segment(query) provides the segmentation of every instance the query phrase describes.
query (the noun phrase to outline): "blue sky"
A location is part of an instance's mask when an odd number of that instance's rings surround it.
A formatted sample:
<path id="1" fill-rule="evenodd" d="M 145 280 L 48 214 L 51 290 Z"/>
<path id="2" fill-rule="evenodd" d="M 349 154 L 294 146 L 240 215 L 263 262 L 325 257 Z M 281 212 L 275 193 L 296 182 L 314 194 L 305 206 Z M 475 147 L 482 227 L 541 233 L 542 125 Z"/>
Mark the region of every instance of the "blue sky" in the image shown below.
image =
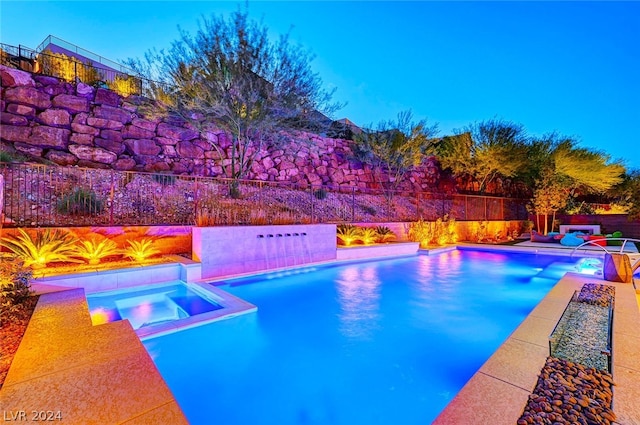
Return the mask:
<path id="1" fill-rule="evenodd" d="M 250 16 L 263 21 L 274 37 L 292 28 L 291 37 L 316 55 L 311 67 L 319 73 L 327 88 L 337 88 L 335 99 L 348 104 L 332 118 L 346 117 L 363 126 L 394 118 L 401 110 L 412 109 L 415 118 L 439 123 L 441 136 L 476 121 L 501 118 L 523 124 L 531 135 L 540 135 L 553 131 L 578 138 L 583 146 L 604 150 L 614 159 L 623 159 L 628 167 L 640 169 L 640 139 L 637 128 L 640 121 L 640 44 L 636 39 L 640 31 L 640 2 L 402 2 L 258 1 L 249 3 Z M 235 11 L 240 3 L 228 1 L 209 2 L 93 1 L 2 1 L 0 5 L 0 42 L 34 48 L 50 34 L 116 61 L 141 56 L 149 49 L 166 47 L 178 37 L 178 26 L 193 33 L 201 16 Z"/>

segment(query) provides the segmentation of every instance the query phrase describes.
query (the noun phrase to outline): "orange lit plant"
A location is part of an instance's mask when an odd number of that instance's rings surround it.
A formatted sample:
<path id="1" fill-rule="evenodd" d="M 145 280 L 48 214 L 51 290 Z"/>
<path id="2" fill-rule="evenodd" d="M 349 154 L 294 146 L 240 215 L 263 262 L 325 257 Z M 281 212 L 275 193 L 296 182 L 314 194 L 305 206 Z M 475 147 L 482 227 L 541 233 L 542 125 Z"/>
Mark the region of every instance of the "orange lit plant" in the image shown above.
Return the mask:
<path id="1" fill-rule="evenodd" d="M 123 255 L 139 263 L 143 263 L 156 254 L 160 253 L 159 250 L 152 246 L 153 240 L 149 238 L 144 238 L 140 240 L 128 240 L 127 242 L 130 246 L 124 249 Z"/>
<path id="2" fill-rule="evenodd" d="M 357 227 L 350 224 L 341 224 L 337 226 L 337 238 L 346 246 L 350 246 L 360 240 L 360 232 Z"/>
<path id="3" fill-rule="evenodd" d="M 116 243 L 109 239 L 106 238 L 99 242 L 94 239 L 81 241 L 78 245 L 75 246 L 75 250 L 73 255 L 84 259 L 91 265 L 97 264 L 103 259 L 107 257 L 119 254 L 119 252 Z"/>
<path id="4" fill-rule="evenodd" d="M 43 268 L 50 262 L 80 262 L 73 257 L 75 250 L 74 246 L 77 240 L 75 237 L 58 229 L 54 229 L 36 230 L 34 239 L 22 228 L 18 228 L 19 235 L 12 237 L 6 237 L 0 240 L 0 245 L 8 249 L 24 262 L 24 267 L 33 267 L 34 269 Z"/>

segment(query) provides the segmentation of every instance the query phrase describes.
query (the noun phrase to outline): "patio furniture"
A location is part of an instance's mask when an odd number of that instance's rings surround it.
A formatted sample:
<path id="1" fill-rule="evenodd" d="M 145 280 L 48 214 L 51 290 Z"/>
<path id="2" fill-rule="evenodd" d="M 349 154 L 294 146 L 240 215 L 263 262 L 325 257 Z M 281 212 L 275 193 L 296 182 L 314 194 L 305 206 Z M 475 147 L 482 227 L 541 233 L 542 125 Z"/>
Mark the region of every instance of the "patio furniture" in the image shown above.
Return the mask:
<path id="1" fill-rule="evenodd" d="M 579 246 L 585 242 L 585 239 L 583 234 L 579 232 L 574 232 L 576 233 L 569 233 L 565 234 L 563 238 L 559 242 L 564 246 Z"/>
<path id="2" fill-rule="evenodd" d="M 541 234 L 534 230 L 532 230 L 531 233 L 531 242 L 553 243 L 557 243 L 558 241 L 556 238 L 556 234 L 552 233 L 550 233 L 546 235 Z"/>
<path id="3" fill-rule="evenodd" d="M 608 240 L 607 243 L 608 246 L 622 246 L 623 241 L 619 240 Z M 606 238 L 622 238 L 623 236 L 622 232 L 620 231 L 616 231 L 611 234 L 606 236 L 608 237 Z"/>

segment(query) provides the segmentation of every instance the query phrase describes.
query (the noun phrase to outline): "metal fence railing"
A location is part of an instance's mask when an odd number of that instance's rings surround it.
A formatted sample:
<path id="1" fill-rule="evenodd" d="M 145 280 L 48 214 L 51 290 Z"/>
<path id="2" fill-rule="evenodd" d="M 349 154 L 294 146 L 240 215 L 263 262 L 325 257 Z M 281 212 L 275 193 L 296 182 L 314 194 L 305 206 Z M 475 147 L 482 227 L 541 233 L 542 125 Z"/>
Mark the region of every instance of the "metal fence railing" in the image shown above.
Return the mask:
<path id="1" fill-rule="evenodd" d="M 169 95 L 175 90 L 166 84 L 150 80 L 122 70 L 126 69 L 122 65 L 113 63 L 100 57 L 101 62 L 93 62 L 90 58 L 85 62 L 69 56 L 48 51 L 37 51 L 21 46 L 14 46 L 0 43 L 0 64 L 38 74 L 55 77 L 74 84 L 80 82 L 97 87 L 108 88 L 124 96 L 135 94 L 155 98 L 159 94 Z"/>
<path id="2" fill-rule="evenodd" d="M 422 192 L 395 192 L 346 187 L 300 185 L 280 182 L 240 181 L 207 177 L 190 176 L 27 164 L 0 164 L 0 173 L 4 178 L 4 222 L 6 227 L 145 225 L 192 225 L 197 222 L 209 224 L 226 225 L 349 222 L 386 222 L 415 221 L 421 218 L 432 221 L 447 215 L 458 220 L 527 220 L 526 200 L 520 199 Z"/>

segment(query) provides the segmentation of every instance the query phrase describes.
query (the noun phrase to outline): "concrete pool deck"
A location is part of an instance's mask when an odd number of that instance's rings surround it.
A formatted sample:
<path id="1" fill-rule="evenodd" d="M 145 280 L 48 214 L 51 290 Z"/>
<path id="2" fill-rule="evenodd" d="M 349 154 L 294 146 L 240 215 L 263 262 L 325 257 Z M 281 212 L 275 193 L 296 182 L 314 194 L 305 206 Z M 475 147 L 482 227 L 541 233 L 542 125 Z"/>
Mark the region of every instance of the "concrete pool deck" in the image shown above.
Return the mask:
<path id="1" fill-rule="evenodd" d="M 613 283 L 594 277 L 568 272 L 552 289 L 520 325 L 474 375 L 434 421 L 434 425 L 471 424 L 513 425 L 517 422 L 537 382 L 537 378 L 549 353 L 548 338 L 575 290 L 579 290 L 586 283 L 601 283 L 616 286 L 613 338 L 613 366 L 614 390 L 613 409 L 617 416 L 617 425 L 640 425 L 640 336 L 638 332 L 640 325 L 639 299 L 632 284 Z"/>
<path id="2" fill-rule="evenodd" d="M 17 422 L 46 422 L 45 418 L 49 413 L 55 421 L 67 424 L 187 424 L 188 422 L 158 370 L 127 320 L 93 326 L 83 289 L 65 289 L 61 291 L 45 293 L 41 295 L 0 392 L 0 405 L 5 421 L 12 418 Z M 38 420 L 37 412 L 44 412 L 45 416 Z M 41 287 L 41 291 L 58 289 Z"/>

